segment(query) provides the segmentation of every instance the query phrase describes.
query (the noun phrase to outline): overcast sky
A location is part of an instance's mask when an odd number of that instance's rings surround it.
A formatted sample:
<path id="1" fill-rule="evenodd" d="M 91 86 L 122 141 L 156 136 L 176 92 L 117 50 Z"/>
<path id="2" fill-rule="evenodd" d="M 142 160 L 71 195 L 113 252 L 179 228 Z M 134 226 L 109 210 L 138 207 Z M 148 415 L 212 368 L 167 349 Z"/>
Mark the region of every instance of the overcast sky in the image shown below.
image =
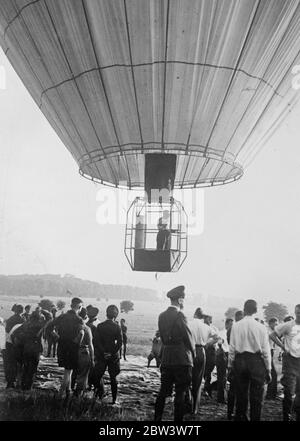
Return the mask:
<path id="1" fill-rule="evenodd" d="M 232 184 L 197 191 L 199 220 L 203 214 L 199 212 L 204 191 L 204 228 L 202 234 L 190 236 L 188 258 L 179 272 L 171 274 L 160 274 L 157 281 L 153 273 L 139 273 L 131 271 L 123 253 L 124 237 L 124 225 L 99 225 L 96 218 L 100 203 L 97 199 L 97 194 L 102 188 L 80 177 L 76 163 L 33 101 L 1 51 L 0 56 L 0 66 L 4 67 L 6 78 L 6 88 L 0 92 L 0 274 L 39 274 L 48 273 L 61 274 L 70 273 L 82 278 L 104 283 L 127 284 L 152 288 L 161 292 L 179 284 L 186 284 L 187 292 L 238 298 L 272 299 L 292 303 L 300 303 L 300 186 L 299 178 L 300 162 L 300 104 L 258 155 L 241 180 Z"/>

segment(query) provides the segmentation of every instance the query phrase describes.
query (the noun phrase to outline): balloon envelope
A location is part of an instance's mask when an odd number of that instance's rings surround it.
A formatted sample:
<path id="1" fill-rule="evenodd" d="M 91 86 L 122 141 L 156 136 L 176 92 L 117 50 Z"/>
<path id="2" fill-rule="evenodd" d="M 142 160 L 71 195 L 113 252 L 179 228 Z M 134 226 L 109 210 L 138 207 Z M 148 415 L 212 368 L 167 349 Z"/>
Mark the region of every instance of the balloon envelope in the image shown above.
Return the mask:
<path id="1" fill-rule="evenodd" d="M 98 182 L 131 188 L 144 186 L 144 153 L 175 153 L 177 157 L 175 187 L 192 187 L 223 184 L 238 179 L 247 165 L 299 99 L 299 92 L 292 87 L 292 67 L 299 64 L 300 6 L 298 0 L 208 0 L 58 0 L 0 0 L 0 43 L 14 68 L 37 104 L 79 165 L 81 174 Z"/>

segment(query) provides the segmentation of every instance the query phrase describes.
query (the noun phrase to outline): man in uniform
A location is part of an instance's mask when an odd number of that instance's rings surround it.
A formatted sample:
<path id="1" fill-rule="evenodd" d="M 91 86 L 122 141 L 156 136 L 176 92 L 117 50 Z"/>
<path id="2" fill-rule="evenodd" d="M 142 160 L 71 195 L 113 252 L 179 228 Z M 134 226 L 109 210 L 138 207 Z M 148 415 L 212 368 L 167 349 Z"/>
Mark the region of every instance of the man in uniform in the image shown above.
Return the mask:
<path id="1" fill-rule="evenodd" d="M 171 306 L 167 310 L 160 314 L 158 321 L 158 326 L 163 346 L 162 349 L 161 372 L 161 387 L 155 405 L 155 421 L 161 421 L 166 397 L 170 395 L 170 391 L 175 383 L 175 402 L 174 421 L 182 421 L 185 411 L 185 398 L 191 383 L 194 352 L 194 347 L 191 332 L 187 324 L 186 316 L 179 310 L 183 309 L 183 304 L 185 295 L 184 286 L 179 286 L 166 293 L 171 302 Z"/>
<path id="2" fill-rule="evenodd" d="M 229 376 L 232 369 L 233 369 L 236 382 L 236 421 L 248 421 L 247 415 L 248 399 L 250 400 L 250 421 L 260 421 L 264 388 L 264 384 L 271 381 L 271 354 L 269 342 L 269 338 L 266 327 L 254 319 L 253 315 L 257 313 L 257 303 L 253 300 L 247 300 L 244 305 L 244 318 L 232 326 L 229 350 Z"/>

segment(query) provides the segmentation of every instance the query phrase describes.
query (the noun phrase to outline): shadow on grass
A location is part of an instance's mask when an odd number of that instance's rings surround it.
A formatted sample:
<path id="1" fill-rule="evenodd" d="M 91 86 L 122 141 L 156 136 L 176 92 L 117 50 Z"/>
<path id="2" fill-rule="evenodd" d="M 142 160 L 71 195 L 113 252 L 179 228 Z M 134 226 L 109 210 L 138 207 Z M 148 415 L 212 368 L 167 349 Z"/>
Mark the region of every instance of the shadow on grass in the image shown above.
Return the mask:
<path id="1" fill-rule="evenodd" d="M 1 404 L 0 411 L 0 421 L 131 421 L 139 420 L 136 413 L 125 409 L 121 407 L 117 407 L 104 403 L 97 399 L 85 396 L 81 398 L 77 398 L 73 396 L 66 399 L 61 398 L 57 392 L 51 391 L 38 391 L 34 390 L 27 394 L 20 392 L 7 397 Z"/>

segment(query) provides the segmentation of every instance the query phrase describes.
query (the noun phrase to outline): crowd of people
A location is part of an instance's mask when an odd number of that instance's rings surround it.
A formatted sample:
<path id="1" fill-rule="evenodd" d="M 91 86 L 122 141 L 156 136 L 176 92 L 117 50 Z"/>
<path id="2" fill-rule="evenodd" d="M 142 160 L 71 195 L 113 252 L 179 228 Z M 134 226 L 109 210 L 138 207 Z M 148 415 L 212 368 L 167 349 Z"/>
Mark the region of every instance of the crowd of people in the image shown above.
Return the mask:
<path id="1" fill-rule="evenodd" d="M 189 321 L 183 313 L 185 291 L 182 285 L 166 293 L 171 303 L 168 309 L 159 315 L 158 328 L 152 341 L 152 348 L 148 358 L 148 368 L 154 358 L 161 373 L 161 386 L 156 399 L 154 416 L 155 422 L 162 419 L 166 398 L 171 397 L 175 387 L 174 410 L 174 421 L 182 421 L 186 414 L 197 414 L 200 408 L 201 392 L 210 398 L 215 390 L 217 402 L 227 404 L 227 420 L 244 421 L 260 421 L 264 399 L 277 399 L 277 374 L 274 363 L 275 347 L 279 346 L 282 356 L 283 420 L 291 421 L 293 411 L 300 422 L 300 305 L 295 306 L 295 318 L 289 315 L 281 324 L 275 316 L 266 324 L 256 318 L 257 302 L 250 299 L 245 302 L 243 311 L 237 311 L 234 318 L 226 318 L 224 329 L 218 330 L 212 323 L 212 317 L 204 313 L 201 307 L 196 308 L 193 319 Z M 73 297 L 69 311 L 58 316 L 55 307 L 50 313 L 38 306 L 31 313 L 31 307 L 15 304 L 12 308 L 13 315 L 5 322 L 0 321 L 0 331 L 5 324 L 5 344 L 1 342 L 7 388 L 31 389 L 43 349 L 43 341 L 47 341 L 47 357 L 57 356 L 58 364 L 64 371 L 60 392 L 62 397 L 69 397 L 72 391 L 74 396 L 81 397 L 85 391 L 90 390 L 101 399 L 105 394 L 103 376 L 107 369 L 110 380 L 112 404 L 117 404 L 118 386 L 117 378 L 120 372 L 120 358 L 126 360 L 127 328 L 124 318 L 117 322 L 119 311 L 117 305 L 109 305 L 106 310 L 106 321 L 98 322 L 99 309 L 91 305 L 84 307 L 81 298 Z M 212 372 L 216 370 L 216 380 L 212 382 Z"/>
<path id="2" fill-rule="evenodd" d="M 282 349 L 282 377 L 283 395 L 282 408 L 284 421 L 291 421 L 293 411 L 296 415 L 296 420 L 300 422 L 300 304 L 295 306 L 295 319 L 289 315 L 281 324 L 276 317 L 271 318 L 267 326 L 255 316 L 257 312 L 257 301 L 250 299 L 245 302 L 243 311 L 236 311 L 235 320 L 228 318 L 225 323 L 225 329 L 219 332 L 212 324 L 211 316 L 204 314 L 200 307 L 196 309 L 193 320 L 188 321 L 182 311 L 184 304 L 185 293 L 184 286 L 179 286 L 168 292 L 167 296 L 171 302 L 170 308 L 160 314 L 158 322 L 161 345 L 161 356 L 159 361 L 161 370 L 161 386 L 155 405 L 155 421 L 161 421 L 166 400 L 175 385 L 174 421 L 182 421 L 186 413 L 197 414 L 200 405 L 201 387 L 204 378 L 203 392 L 210 396 L 214 387 L 217 391 L 217 401 L 225 404 L 225 395 L 226 383 L 229 382 L 229 389 L 227 395 L 227 420 L 244 421 L 260 421 L 264 399 L 275 399 L 277 395 L 277 373 L 274 366 L 274 350 L 276 344 Z M 211 374 L 216 365 L 217 380 L 211 383 Z M 265 387 L 268 391 L 264 397 Z"/>
<path id="3" fill-rule="evenodd" d="M 104 395 L 104 387 L 103 376 L 107 368 L 110 378 L 112 397 L 112 404 L 117 404 L 117 377 L 120 371 L 120 361 L 121 355 L 126 361 L 127 327 L 125 323 L 125 319 L 121 319 L 120 326 L 117 319 L 119 312 L 117 305 L 109 305 L 106 311 L 106 320 L 96 325 L 99 309 L 91 305 L 83 308 L 83 302 L 80 298 L 74 297 L 71 302 L 71 308 L 65 313 L 56 316 L 57 311 L 54 307 L 50 312 L 38 306 L 30 313 L 31 306 L 27 305 L 24 312 L 23 306 L 19 304 L 13 305 L 12 309 L 13 315 L 5 322 L 5 344 L 2 344 L 2 352 L 7 388 L 19 388 L 23 390 L 31 390 L 36 373 L 40 357 L 43 352 L 43 341 L 47 342 L 47 357 L 57 356 L 58 366 L 65 368 L 60 392 L 61 396 L 69 397 L 72 390 L 75 396 L 80 397 L 87 389 L 93 389 L 96 396 L 100 398 Z"/>

